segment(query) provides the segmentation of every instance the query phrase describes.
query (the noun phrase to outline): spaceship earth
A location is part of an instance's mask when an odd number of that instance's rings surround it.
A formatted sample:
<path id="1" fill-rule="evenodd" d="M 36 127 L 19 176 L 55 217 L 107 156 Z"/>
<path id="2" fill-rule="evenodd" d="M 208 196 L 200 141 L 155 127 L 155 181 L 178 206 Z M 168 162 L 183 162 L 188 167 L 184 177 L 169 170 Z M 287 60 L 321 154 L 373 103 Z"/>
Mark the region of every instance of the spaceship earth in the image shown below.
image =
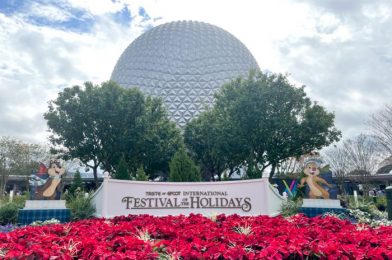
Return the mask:
<path id="1" fill-rule="evenodd" d="M 169 112 L 169 117 L 176 122 L 178 126 L 182 127 L 206 108 L 213 104 L 215 91 L 225 83 L 240 76 L 247 75 L 251 69 L 258 69 L 257 62 L 245 45 L 232 35 L 223 29 L 207 23 L 194 21 L 178 21 L 168 23 L 152 28 L 133 41 L 124 51 L 117 62 L 110 78 L 123 87 L 139 87 L 144 93 L 162 98 Z"/>

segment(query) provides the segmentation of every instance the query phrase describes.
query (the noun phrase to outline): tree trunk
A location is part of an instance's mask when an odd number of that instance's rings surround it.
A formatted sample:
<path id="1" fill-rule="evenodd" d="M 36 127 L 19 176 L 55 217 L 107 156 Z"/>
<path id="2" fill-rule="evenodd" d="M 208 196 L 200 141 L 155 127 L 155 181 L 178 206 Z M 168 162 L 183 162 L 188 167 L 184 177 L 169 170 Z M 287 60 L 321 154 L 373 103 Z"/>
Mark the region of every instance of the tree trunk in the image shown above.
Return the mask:
<path id="1" fill-rule="evenodd" d="M 276 164 L 274 163 L 273 162 L 269 177 L 269 181 L 271 184 L 272 180 L 272 179 L 275 173 L 276 168 Z"/>
<path id="2" fill-rule="evenodd" d="M 1 175 L 0 186 L 0 198 L 3 198 L 4 196 L 5 191 L 6 189 L 6 185 L 8 180 L 8 176 L 7 174 L 3 174 Z"/>
<path id="3" fill-rule="evenodd" d="M 228 178 L 230 179 L 232 176 L 234 172 L 234 168 L 232 167 L 230 167 L 229 170 Z"/>
<path id="4" fill-rule="evenodd" d="M 94 183 L 95 189 L 97 189 L 99 184 L 98 183 L 98 178 L 97 173 L 98 165 L 94 165 L 93 170 L 94 179 Z"/>

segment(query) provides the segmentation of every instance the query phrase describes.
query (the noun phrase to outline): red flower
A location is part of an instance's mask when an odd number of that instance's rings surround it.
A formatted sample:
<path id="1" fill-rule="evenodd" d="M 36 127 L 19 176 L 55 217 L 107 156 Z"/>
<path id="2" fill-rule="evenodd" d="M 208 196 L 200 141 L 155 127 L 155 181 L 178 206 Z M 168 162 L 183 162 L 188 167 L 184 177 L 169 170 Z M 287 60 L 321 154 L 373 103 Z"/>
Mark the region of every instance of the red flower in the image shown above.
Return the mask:
<path id="1" fill-rule="evenodd" d="M 188 216 L 178 216 L 156 217 L 146 215 L 136 216 L 132 215 L 117 217 L 110 220 L 100 219 L 84 220 L 77 222 L 39 227 L 27 227 L 18 229 L 6 234 L 0 234 L 0 252 L 7 259 L 143 259 L 156 259 L 161 254 L 188 259 L 281 259 L 315 257 L 334 259 L 392 259 L 392 227 L 357 229 L 357 225 L 332 217 L 320 218 L 308 218 L 302 215 L 289 218 L 278 217 L 272 218 L 264 216 L 246 217 L 235 215 L 226 216 L 222 215 L 217 216 L 215 222 L 201 215 L 192 214 Z"/>

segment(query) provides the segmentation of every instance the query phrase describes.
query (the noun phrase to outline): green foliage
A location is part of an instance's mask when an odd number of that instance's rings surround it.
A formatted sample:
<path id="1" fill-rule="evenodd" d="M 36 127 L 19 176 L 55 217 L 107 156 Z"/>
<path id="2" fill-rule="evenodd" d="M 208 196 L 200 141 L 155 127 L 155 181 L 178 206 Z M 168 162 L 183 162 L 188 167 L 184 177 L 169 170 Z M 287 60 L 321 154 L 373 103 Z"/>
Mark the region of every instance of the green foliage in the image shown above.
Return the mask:
<path id="1" fill-rule="evenodd" d="M 124 154 L 130 172 L 135 172 L 140 165 L 144 165 L 146 172 L 153 177 L 159 171 L 168 172 L 168 162 L 178 148 L 182 141 L 179 129 L 167 117 L 167 113 L 160 99 L 145 96 L 138 88 L 129 89 L 120 87 L 114 82 L 103 82 L 100 87 L 87 81 L 83 87 L 77 86 L 64 89 L 57 98 L 49 103 L 49 110 L 44 116 L 52 133 L 51 142 L 56 147 L 65 147 L 64 157 L 78 158 L 88 166 L 93 168 L 95 181 L 97 185 L 97 168 L 102 165 L 105 170 L 113 171 Z"/>
<path id="2" fill-rule="evenodd" d="M 374 203 L 373 198 L 366 196 L 358 196 L 358 204 L 355 203 L 354 196 L 350 195 L 346 195 L 341 198 L 348 204 L 348 208 L 351 215 L 355 217 L 361 223 L 367 223 L 373 226 L 382 225 L 386 216 L 386 212 L 384 212 L 386 204 L 386 200 L 385 196 L 377 197 L 376 203 Z M 391 225 L 392 223 L 387 224 Z M 386 224 L 388 223 L 383 223 Z"/>
<path id="3" fill-rule="evenodd" d="M 22 195 L 14 195 L 12 201 L 12 203 L 17 204 L 19 208 L 23 208 L 27 199 L 29 199 L 29 194 L 26 194 Z M 9 203 L 10 195 L 7 195 L 2 198 L 0 202 L 0 206 L 5 204 Z"/>
<path id="4" fill-rule="evenodd" d="M 235 142 L 239 140 L 235 135 L 236 134 L 226 130 L 227 125 L 223 124 L 215 110 L 207 110 L 201 114 L 186 125 L 184 132 L 184 141 L 186 145 L 190 150 L 192 158 L 201 166 L 202 175 L 204 180 L 208 181 L 216 176 L 220 179 L 221 173 L 225 170 L 230 170 L 228 177 L 233 173 L 236 166 L 240 165 L 239 155 L 241 154 L 238 148 L 240 145 Z M 227 138 L 231 138 L 231 142 L 227 142 Z"/>
<path id="5" fill-rule="evenodd" d="M 256 162 L 252 160 L 249 160 L 247 167 L 246 174 L 243 178 L 246 179 L 254 179 L 261 178 L 262 176 L 262 172 L 259 168 Z"/>
<path id="6" fill-rule="evenodd" d="M 17 223 L 18 217 L 18 210 L 21 208 L 20 205 L 10 202 L 12 203 L 7 203 L 2 205 L 0 208 L 0 224 L 2 225 L 14 223 Z"/>
<path id="7" fill-rule="evenodd" d="M 320 168 L 320 173 L 322 173 L 331 172 L 330 165 L 325 165 L 324 167 Z"/>
<path id="8" fill-rule="evenodd" d="M 323 214 L 322 216 L 323 218 L 328 217 L 333 217 L 338 218 L 344 220 L 349 220 L 349 216 L 345 213 L 340 213 L 333 211 L 328 211 L 324 213 Z"/>
<path id="9" fill-rule="evenodd" d="M 376 204 L 377 209 L 381 211 L 385 211 L 387 206 L 386 196 L 379 196 L 381 197 L 377 197 Z"/>
<path id="10" fill-rule="evenodd" d="M 270 178 L 279 164 L 290 157 L 298 157 L 311 151 L 319 149 L 339 139 L 341 134 L 334 126 L 334 114 L 328 112 L 321 106 L 312 102 L 306 95 L 303 87 L 299 88 L 291 84 L 285 75 L 277 74 L 265 74 L 261 72 L 251 72 L 247 78 L 239 78 L 223 86 L 215 95 L 216 102 L 214 108 L 208 111 L 192 124 L 190 129 L 185 131 L 185 142 L 194 154 L 198 154 L 197 159 L 207 166 L 200 154 L 216 155 L 225 164 L 224 168 L 231 168 L 226 165 L 244 165 L 248 169 L 247 178 L 259 178 L 265 169 L 271 166 Z M 213 129 L 208 133 L 208 125 Z"/>
<path id="11" fill-rule="evenodd" d="M 288 199 L 282 205 L 281 214 L 282 216 L 287 217 L 292 216 L 298 213 L 299 204 L 303 202 L 299 201 L 296 201 Z"/>
<path id="12" fill-rule="evenodd" d="M 69 189 L 69 192 L 74 195 L 77 190 L 81 190 L 80 191 L 84 190 L 84 185 L 79 171 L 77 170 L 74 176 L 73 181 Z"/>
<path id="13" fill-rule="evenodd" d="M 366 224 L 372 227 L 387 226 L 388 226 L 392 225 L 392 221 L 388 221 L 387 218 L 387 213 L 378 211 L 374 206 L 373 204 L 372 206 L 368 208 L 364 208 L 348 209 L 349 215 L 353 217 L 357 220 L 358 224 Z"/>
<path id="14" fill-rule="evenodd" d="M 139 181 L 148 181 L 148 176 L 145 172 L 143 168 L 143 166 L 141 166 L 137 169 L 136 174 L 136 180 Z"/>
<path id="15" fill-rule="evenodd" d="M 372 203 L 366 203 L 368 204 L 362 203 L 360 203 L 358 207 L 354 208 L 357 209 L 358 209 L 362 211 L 363 212 L 365 212 L 371 214 L 377 210 L 376 206 Z"/>
<path id="16" fill-rule="evenodd" d="M 67 208 L 69 208 L 71 212 L 71 219 L 74 220 L 78 220 L 92 218 L 95 212 L 95 208 L 93 204 L 92 203 L 92 194 L 88 194 L 86 197 L 82 192 L 78 192 L 74 195 L 70 194 L 68 194 L 67 199 Z"/>
<path id="17" fill-rule="evenodd" d="M 170 171 L 169 176 L 169 181 L 176 182 L 192 182 L 199 181 L 201 180 L 200 171 L 199 169 L 187 154 L 184 148 L 180 148 L 174 155 L 172 159 L 169 164 Z"/>
<path id="18" fill-rule="evenodd" d="M 174 158 L 169 164 L 170 171 L 169 174 L 169 181 L 174 182 L 181 182 L 183 178 L 182 177 L 181 175 L 182 173 L 174 163 Z"/>
<path id="19" fill-rule="evenodd" d="M 38 168 L 40 161 L 45 159 L 48 155 L 48 152 L 45 147 L 40 145 L 27 143 L 23 141 L 16 139 L 8 137 L 0 137 L 0 197 L 3 197 L 4 189 L 6 185 L 10 174 L 15 175 L 29 175 L 34 170 Z"/>
<path id="20" fill-rule="evenodd" d="M 28 175 L 39 166 L 39 162 L 44 159 L 48 156 L 48 152 L 45 147 L 40 145 L 27 143 L 20 140 L 8 137 L 0 137 L 0 169 L 7 171 L 15 175 Z"/>
<path id="21" fill-rule="evenodd" d="M 113 177 L 115 179 L 126 180 L 130 180 L 131 178 L 130 172 L 129 172 L 127 164 L 125 160 L 125 156 L 121 157 L 120 161 L 117 167 Z"/>
<path id="22" fill-rule="evenodd" d="M 346 195 L 344 196 L 340 196 L 343 201 L 347 204 L 347 208 L 354 209 L 358 209 L 362 210 L 366 212 L 370 212 L 371 209 L 369 208 L 374 208 L 375 206 L 373 202 L 372 198 L 371 198 L 367 196 L 357 196 L 357 203 L 356 205 L 355 198 L 353 195 Z"/>

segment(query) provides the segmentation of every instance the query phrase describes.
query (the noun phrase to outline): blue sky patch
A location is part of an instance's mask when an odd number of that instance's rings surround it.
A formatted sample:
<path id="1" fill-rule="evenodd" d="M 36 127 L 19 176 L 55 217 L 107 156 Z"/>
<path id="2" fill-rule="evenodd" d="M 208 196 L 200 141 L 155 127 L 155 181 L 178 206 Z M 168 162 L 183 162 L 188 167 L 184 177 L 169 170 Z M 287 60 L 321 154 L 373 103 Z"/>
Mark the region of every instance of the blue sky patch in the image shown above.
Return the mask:
<path id="1" fill-rule="evenodd" d="M 86 13 L 80 10 L 74 9 L 69 9 L 67 10 L 72 16 L 66 20 L 62 21 L 56 21 L 52 20 L 42 17 L 31 15 L 28 16 L 28 21 L 33 24 L 39 26 L 46 26 L 58 29 L 76 32 L 79 33 L 87 33 L 91 31 L 93 27 L 95 22 L 95 18 L 90 15 L 86 15 Z"/>
<path id="2" fill-rule="evenodd" d="M 126 7 L 128 6 L 124 6 L 121 10 L 117 12 L 112 15 L 114 20 L 118 23 L 124 25 L 129 25 L 131 22 L 132 18 L 130 10 Z"/>
<path id="3" fill-rule="evenodd" d="M 146 11 L 143 7 L 140 7 L 139 10 L 138 14 L 143 17 L 143 21 L 146 21 L 151 19 L 147 12 Z"/>
<path id="4" fill-rule="evenodd" d="M 82 19 L 84 20 L 72 18 L 65 21 L 53 21 L 46 19 L 42 17 L 38 17 L 30 16 L 28 20 L 30 23 L 39 26 L 45 26 L 58 29 L 76 32 L 81 33 L 86 33 L 90 32 L 94 24 L 94 19 Z"/>
<path id="5" fill-rule="evenodd" d="M 43 26 L 80 33 L 86 33 L 91 31 L 93 27 L 95 22 L 95 18 L 88 13 L 81 9 L 73 8 L 63 2 L 59 1 L 35 0 L 28 0 L 24 1 L 18 0 L 0 0 L 0 12 L 8 16 L 19 15 L 27 22 L 37 26 Z M 55 8 L 61 11 L 67 12 L 70 15 L 65 19 L 61 20 L 51 19 L 48 17 L 33 12 L 33 5 L 42 5 L 42 7 L 50 7 Z"/>
<path id="6" fill-rule="evenodd" d="M 0 3 L 0 13 L 2 13 L 6 15 L 11 15 L 22 10 L 27 6 L 29 1 L 8 0 L 1 0 Z"/>
<path id="7" fill-rule="evenodd" d="M 75 8 L 71 6 L 65 1 L 39 0 L 0 0 L 0 12 L 8 16 L 17 16 L 21 18 L 26 22 L 37 26 L 48 27 L 67 31 L 71 31 L 79 33 L 87 33 L 91 32 L 98 17 L 95 17 L 90 13 L 82 9 Z M 109 14 L 116 23 L 126 26 L 130 25 L 132 21 L 132 14 L 128 6 L 124 6 L 122 9 L 115 13 Z M 142 17 L 142 23 L 151 20 L 151 18 L 143 7 L 141 7 L 134 13 Z M 151 29 L 152 25 L 148 24 L 144 30 Z M 60 12 L 58 16 L 56 16 L 56 12 Z"/>

